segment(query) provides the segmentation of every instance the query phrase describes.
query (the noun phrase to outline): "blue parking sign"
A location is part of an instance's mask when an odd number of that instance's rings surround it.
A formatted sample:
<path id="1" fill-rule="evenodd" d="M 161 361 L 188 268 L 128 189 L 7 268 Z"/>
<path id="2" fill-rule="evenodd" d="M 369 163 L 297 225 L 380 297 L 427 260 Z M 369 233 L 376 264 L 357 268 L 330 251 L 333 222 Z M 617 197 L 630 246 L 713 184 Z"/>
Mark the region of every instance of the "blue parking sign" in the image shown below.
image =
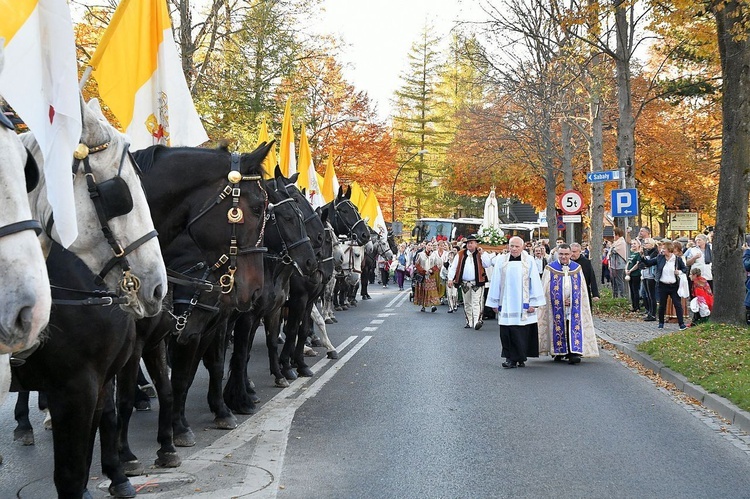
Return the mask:
<path id="1" fill-rule="evenodd" d="M 634 189 L 619 189 L 611 191 L 611 197 L 612 217 L 630 217 L 638 215 L 639 212 L 638 197 L 637 189 L 633 188 Z"/>

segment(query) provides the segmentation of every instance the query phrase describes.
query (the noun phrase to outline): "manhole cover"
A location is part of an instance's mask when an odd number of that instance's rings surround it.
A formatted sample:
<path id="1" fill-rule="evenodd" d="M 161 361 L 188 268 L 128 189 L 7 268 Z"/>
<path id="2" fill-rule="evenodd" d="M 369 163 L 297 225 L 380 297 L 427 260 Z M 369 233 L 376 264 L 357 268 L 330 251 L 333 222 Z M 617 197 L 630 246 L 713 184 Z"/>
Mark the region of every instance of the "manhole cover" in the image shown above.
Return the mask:
<path id="1" fill-rule="evenodd" d="M 194 483 L 197 479 L 193 475 L 177 472 L 149 472 L 148 474 L 134 477 L 130 477 L 130 482 L 136 490 L 139 495 L 158 493 L 171 491 L 179 489 L 186 485 Z M 101 482 L 97 485 L 97 489 L 107 492 L 110 483 L 109 479 Z"/>

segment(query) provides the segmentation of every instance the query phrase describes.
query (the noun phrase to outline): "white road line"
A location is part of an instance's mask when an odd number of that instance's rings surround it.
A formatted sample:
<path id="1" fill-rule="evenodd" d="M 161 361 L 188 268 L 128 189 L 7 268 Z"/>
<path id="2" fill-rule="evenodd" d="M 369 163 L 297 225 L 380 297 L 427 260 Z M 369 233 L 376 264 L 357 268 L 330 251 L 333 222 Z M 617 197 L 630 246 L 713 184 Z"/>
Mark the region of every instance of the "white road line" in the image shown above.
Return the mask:
<path id="1" fill-rule="evenodd" d="M 384 319 L 374 319 L 370 321 L 370 324 L 377 325 L 382 324 L 384 323 Z"/>
<path id="2" fill-rule="evenodd" d="M 387 318 L 396 314 L 390 313 L 380 313 L 382 314 L 377 314 L 377 317 L 380 318 Z"/>
<path id="3" fill-rule="evenodd" d="M 399 292 L 389 303 L 385 305 L 385 308 L 388 308 L 393 307 L 395 302 L 403 298 L 404 292 Z M 406 296 L 408 296 L 408 293 L 406 293 Z"/>
<path id="4" fill-rule="evenodd" d="M 399 302 L 394 306 L 396 307 L 400 307 L 408 300 L 409 296 L 409 292 L 404 292 L 397 296 L 398 299 L 399 297 Z"/>
<path id="5" fill-rule="evenodd" d="M 378 328 L 376 327 L 371 327 L 367 326 L 369 327 L 364 327 L 362 330 L 362 332 L 372 332 L 377 331 Z"/>
<path id="6" fill-rule="evenodd" d="M 319 392 L 322 388 L 373 336 L 365 336 L 350 350 L 336 361 L 335 365 L 318 378 L 299 378 L 267 402 L 256 414 L 203 449 L 184 460 L 178 472 L 197 476 L 208 467 L 223 462 L 233 462 L 232 453 L 257 437 L 258 441 L 252 455 L 247 480 L 239 487 L 202 494 L 191 493 L 191 497 L 233 497 L 251 493 L 263 489 L 260 494 L 253 497 L 275 497 L 289 430 L 296 410 L 307 400 Z M 258 483 L 257 468 L 266 469 L 274 478 L 274 482 L 269 484 L 265 481 Z M 317 362 L 311 369 L 316 373 L 330 363 L 331 359 L 324 358 Z M 358 336 L 351 336 L 336 348 L 340 352 L 355 340 Z M 149 497 L 174 497 L 174 490 L 160 494 L 149 494 Z M 166 477 L 170 473 L 166 472 L 160 475 Z M 283 442 L 278 438 L 283 436 Z"/>

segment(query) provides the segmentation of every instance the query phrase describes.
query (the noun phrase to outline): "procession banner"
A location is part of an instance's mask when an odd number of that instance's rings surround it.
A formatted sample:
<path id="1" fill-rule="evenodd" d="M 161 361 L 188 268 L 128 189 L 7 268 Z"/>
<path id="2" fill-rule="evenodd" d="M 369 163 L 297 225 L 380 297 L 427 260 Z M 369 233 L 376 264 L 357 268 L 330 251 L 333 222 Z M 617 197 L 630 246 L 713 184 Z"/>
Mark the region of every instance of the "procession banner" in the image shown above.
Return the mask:
<path id="1" fill-rule="evenodd" d="M 70 246 L 78 236 L 71 169 L 73 153 L 81 137 L 82 127 L 74 35 L 70 12 L 66 0 L 0 0 L 0 37 L 4 38 L 4 69 L 0 75 L 0 93 L 29 128 L 39 145 L 44 162 L 43 170 L 47 189 L 47 198 L 54 213 L 56 230 L 64 247 Z"/>
<path id="2" fill-rule="evenodd" d="M 282 125 L 281 139 L 279 157 L 279 165 L 282 173 L 286 178 L 290 177 L 297 171 L 296 160 L 294 135 L 292 126 L 291 105 L 291 99 L 288 97 L 286 104 Z"/>
<path id="3" fill-rule="evenodd" d="M 114 14 L 90 63 L 97 81 L 101 98 L 109 107 L 131 139 L 131 149 L 135 150 L 158 144 L 173 146 L 197 146 L 207 141 L 208 137 L 196 110 L 186 82 L 173 38 L 166 0 L 122 0 Z"/>

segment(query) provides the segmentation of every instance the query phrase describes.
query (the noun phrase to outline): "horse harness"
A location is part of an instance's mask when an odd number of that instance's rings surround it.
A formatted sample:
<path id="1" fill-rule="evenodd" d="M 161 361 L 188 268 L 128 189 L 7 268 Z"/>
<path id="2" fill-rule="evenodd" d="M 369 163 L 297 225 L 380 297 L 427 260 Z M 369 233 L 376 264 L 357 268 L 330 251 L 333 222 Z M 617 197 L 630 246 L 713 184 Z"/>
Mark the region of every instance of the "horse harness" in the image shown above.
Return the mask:
<path id="1" fill-rule="evenodd" d="M 350 205 L 355 214 L 357 210 L 354 204 L 350 200 L 345 198 L 345 199 L 338 201 L 334 199 L 332 203 L 333 208 L 332 213 L 332 226 L 336 227 L 336 226 L 340 221 L 348 232 L 349 239 L 358 240 L 354 232 L 357 225 L 361 223 L 365 225 L 365 230 L 369 233 L 369 228 L 366 223 L 361 217 L 349 227 L 345 220 L 337 214 L 340 205 Z"/>
<path id="2" fill-rule="evenodd" d="M 269 203 L 266 215 L 266 220 L 271 222 L 276 229 L 282 246 L 282 253 L 279 255 L 269 253 L 263 256 L 267 258 L 280 260 L 283 265 L 293 265 L 302 276 L 303 272 L 292 258 L 289 251 L 311 241 L 304 228 L 304 222 L 300 227 L 300 239 L 288 245 L 284 239 L 279 226 L 279 222 L 276 217 L 276 212 L 278 207 L 291 202 L 296 215 L 302 220 L 302 214 L 293 198 L 288 197 L 276 203 Z"/>
<path id="3" fill-rule="evenodd" d="M 237 259 L 239 255 L 255 253 L 264 253 L 268 251 L 267 247 L 262 245 L 264 237 L 267 215 L 261 214 L 263 220 L 258 240 L 252 247 L 246 247 L 242 248 L 238 246 L 237 231 L 237 225 L 244 223 L 244 214 L 239 205 L 241 194 L 240 182 L 245 181 L 255 181 L 265 198 L 264 212 L 268 202 L 268 196 L 261 183 L 262 176 L 258 175 L 243 175 L 240 170 L 240 155 L 234 151 L 231 155 L 230 171 L 227 176 L 228 184 L 220 190 L 216 198 L 188 223 L 187 230 L 197 247 L 201 247 L 192 235 L 191 226 L 213 208 L 219 205 L 226 199 L 231 197 L 232 205 L 227 213 L 227 220 L 232 229 L 228 252 L 221 255 L 217 262 L 213 264 L 213 268 L 217 270 L 227 264 L 227 271 L 218 280 L 222 295 L 231 293 L 234 287 L 234 277 L 237 267 Z"/>

